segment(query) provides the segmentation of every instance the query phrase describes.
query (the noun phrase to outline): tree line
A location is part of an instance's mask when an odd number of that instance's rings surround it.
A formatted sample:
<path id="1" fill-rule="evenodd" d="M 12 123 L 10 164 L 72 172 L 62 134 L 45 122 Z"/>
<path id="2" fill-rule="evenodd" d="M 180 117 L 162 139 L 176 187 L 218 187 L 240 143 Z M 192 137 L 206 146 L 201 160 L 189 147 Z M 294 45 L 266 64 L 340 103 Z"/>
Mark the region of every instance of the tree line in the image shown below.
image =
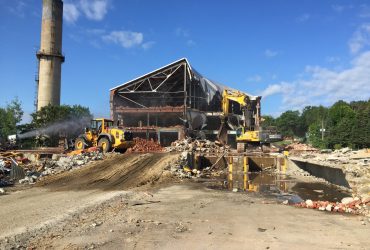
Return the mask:
<path id="1" fill-rule="evenodd" d="M 65 105 L 55 106 L 49 105 L 42 108 L 38 111 L 31 113 L 31 122 L 20 124 L 24 112 L 21 106 L 21 102 L 16 98 L 4 107 L 0 107 L 0 144 L 7 144 L 7 136 L 18 133 L 21 134 L 31 131 L 39 130 L 60 122 L 79 120 L 86 117 L 85 121 L 89 122 L 92 117 L 92 115 L 89 108 L 78 105 Z M 56 127 L 47 131 L 48 135 L 48 141 L 43 145 L 39 144 L 38 138 L 32 137 L 24 139 L 22 143 L 25 147 L 44 146 L 57 146 L 59 135 L 62 133 L 69 138 L 73 138 L 83 132 L 84 126 L 88 125 L 88 123 L 78 122 L 80 123 L 73 123 L 73 127 L 68 123 L 63 127 Z"/>
<path id="2" fill-rule="evenodd" d="M 370 99 L 367 101 L 355 101 L 348 103 L 344 101 L 338 101 L 330 107 L 316 106 L 306 106 L 301 112 L 289 110 L 283 113 L 277 118 L 270 116 L 263 116 L 262 127 L 275 126 L 285 138 L 297 138 L 314 146 L 320 148 L 339 148 L 343 147 L 360 148 L 366 148 L 370 147 Z M 25 132 L 45 127 L 53 123 L 68 120 L 78 119 L 82 117 L 92 117 L 92 115 L 87 107 L 76 105 L 47 106 L 38 111 L 31 114 L 32 119 L 30 123 L 19 125 L 23 115 L 23 111 L 19 100 L 16 98 L 4 107 L 0 107 L 0 143 L 4 143 L 8 135 L 12 134 Z M 76 133 L 81 133 L 83 129 L 81 126 Z M 51 144 L 56 144 L 56 139 L 51 141 Z"/>
<path id="3" fill-rule="evenodd" d="M 333 148 L 350 147 L 356 149 L 370 147 L 370 99 L 367 101 L 355 101 L 348 103 L 341 100 L 334 103 L 331 107 L 315 106 L 306 106 L 301 112 L 289 110 L 283 113 L 277 118 L 270 116 L 264 116 L 263 126 L 276 126 L 280 132 L 284 137 L 297 138 L 309 143 L 318 148 Z"/>

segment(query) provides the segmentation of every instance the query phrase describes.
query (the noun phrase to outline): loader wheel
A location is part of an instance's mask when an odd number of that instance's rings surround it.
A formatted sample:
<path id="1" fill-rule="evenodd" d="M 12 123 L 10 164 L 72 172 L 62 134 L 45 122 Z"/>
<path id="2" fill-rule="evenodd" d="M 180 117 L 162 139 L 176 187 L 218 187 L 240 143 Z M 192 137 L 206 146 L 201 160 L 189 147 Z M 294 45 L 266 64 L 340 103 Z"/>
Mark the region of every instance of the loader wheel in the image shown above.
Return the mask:
<path id="1" fill-rule="evenodd" d="M 86 145 L 86 143 L 84 139 L 82 138 L 77 138 L 75 141 L 75 150 L 80 150 L 85 149 Z"/>
<path id="2" fill-rule="evenodd" d="M 111 142 L 105 137 L 101 138 L 98 142 L 98 146 L 102 148 L 103 153 L 105 153 L 109 151 L 110 151 L 111 147 Z"/>

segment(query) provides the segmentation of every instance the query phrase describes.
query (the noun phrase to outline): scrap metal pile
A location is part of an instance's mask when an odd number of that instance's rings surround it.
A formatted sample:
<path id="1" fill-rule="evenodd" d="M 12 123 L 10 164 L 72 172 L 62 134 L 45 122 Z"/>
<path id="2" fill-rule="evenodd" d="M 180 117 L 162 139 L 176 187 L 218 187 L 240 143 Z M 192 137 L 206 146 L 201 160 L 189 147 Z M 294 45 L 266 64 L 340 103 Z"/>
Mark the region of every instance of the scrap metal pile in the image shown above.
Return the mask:
<path id="1" fill-rule="evenodd" d="M 14 184 L 14 180 L 18 178 L 23 178 L 24 176 L 24 170 L 20 167 L 18 166 L 23 165 L 29 164 L 29 160 L 20 153 L 10 152 L 1 152 L 0 155 L 0 187 L 10 186 Z"/>

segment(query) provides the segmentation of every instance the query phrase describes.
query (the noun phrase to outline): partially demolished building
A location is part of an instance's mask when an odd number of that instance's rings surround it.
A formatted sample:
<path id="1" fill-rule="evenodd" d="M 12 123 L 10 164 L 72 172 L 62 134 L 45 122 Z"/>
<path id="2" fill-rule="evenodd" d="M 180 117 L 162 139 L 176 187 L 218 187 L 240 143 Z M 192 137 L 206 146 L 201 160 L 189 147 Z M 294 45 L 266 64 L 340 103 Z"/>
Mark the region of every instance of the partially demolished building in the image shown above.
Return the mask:
<path id="1" fill-rule="evenodd" d="M 168 145 L 173 141 L 189 136 L 197 136 L 206 137 L 209 139 L 216 139 L 218 131 L 221 125 L 223 92 L 226 89 L 231 89 L 215 82 L 203 76 L 191 67 L 187 59 L 181 59 L 168 65 L 120 85 L 110 89 L 110 98 L 111 118 L 116 121 L 121 126 L 132 131 L 135 136 L 141 137 L 154 138 L 160 141 L 161 145 Z M 239 127 L 243 120 L 243 113 L 238 103 L 234 103 L 230 106 L 228 123 L 230 128 L 234 128 Z M 235 131 L 229 130 L 229 141 L 232 145 L 235 140 Z"/>

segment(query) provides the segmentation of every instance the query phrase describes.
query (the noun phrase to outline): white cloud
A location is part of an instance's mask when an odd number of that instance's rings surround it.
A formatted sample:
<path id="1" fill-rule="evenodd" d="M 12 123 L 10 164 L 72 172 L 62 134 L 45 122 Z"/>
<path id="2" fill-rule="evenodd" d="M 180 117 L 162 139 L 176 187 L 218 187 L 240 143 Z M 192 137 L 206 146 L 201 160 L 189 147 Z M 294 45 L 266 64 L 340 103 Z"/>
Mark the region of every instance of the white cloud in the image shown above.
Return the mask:
<path id="1" fill-rule="evenodd" d="M 130 48 L 141 45 L 142 44 L 144 39 L 144 35 L 143 34 L 139 32 L 125 31 L 113 31 L 106 35 L 102 37 L 104 41 L 108 42 L 112 42 L 116 44 L 118 44 L 125 48 Z"/>
<path id="2" fill-rule="evenodd" d="M 264 90 L 258 95 L 260 95 L 265 98 L 269 96 L 274 95 L 280 93 L 284 92 L 283 91 L 281 84 L 274 84 L 270 85 Z"/>
<path id="3" fill-rule="evenodd" d="M 297 17 L 297 21 L 300 22 L 305 22 L 309 20 L 311 16 L 310 14 L 306 13 L 304 14 L 300 15 L 302 16 Z"/>
<path id="4" fill-rule="evenodd" d="M 68 0 L 70 1 L 65 1 L 63 10 L 63 14 L 65 19 L 68 23 L 74 23 L 78 20 L 80 16 L 84 15 L 87 18 L 91 20 L 99 21 L 103 20 L 106 15 L 108 11 L 109 5 L 109 0 Z"/>
<path id="5" fill-rule="evenodd" d="M 301 109 L 307 105 L 331 105 L 336 101 L 341 99 L 347 101 L 358 100 L 362 100 L 370 98 L 370 51 L 366 51 L 354 58 L 349 68 L 340 71 L 336 71 L 317 66 L 307 66 L 305 70 L 306 78 L 302 79 L 298 79 L 291 82 L 283 82 L 270 85 L 264 90 L 260 94 L 265 97 L 278 94 L 281 94 L 283 104 L 282 109 Z"/>
<path id="6" fill-rule="evenodd" d="M 10 12 L 17 16 L 22 18 L 25 17 L 25 10 L 27 6 L 26 2 L 22 0 L 17 0 L 19 1 L 12 1 L 12 3 L 10 3 L 8 7 L 7 7 Z"/>
<path id="7" fill-rule="evenodd" d="M 349 42 L 349 45 L 351 53 L 355 54 L 357 53 L 365 47 L 365 46 L 370 45 L 370 24 L 363 24 L 355 31 L 352 37 Z"/>
<path id="8" fill-rule="evenodd" d="M 89 19 L 99 21 L 103 19 L 107 13 L 108 9 L 108 0 L 80 0 L 80 6 L 82 11 L 86 16 Z"/>
<path id="9" fill-rule="evenodd" d="M 80 13 L 76 5 L 71 3 L 65 3 L 63 7 L 63 16 L 66 21 L 70 23 L 75 23 L 78 19 L 80 15 Z"/>
<path id="10" fill-rule="evenodd" d="M 150 42 L 146 42 L 142 44 L 142 48 L 145 50 L 149 49 L 153 47 L 155 43 L 154 41 L 148 41 Z"/>
<path id="11" fill-rule="evenodd" d="M 269 49 L 267 49 L 264 51 L 264 55 L 269 58 L 276 57 L 279 53 L 278 51 L 274 51 Z"/>

